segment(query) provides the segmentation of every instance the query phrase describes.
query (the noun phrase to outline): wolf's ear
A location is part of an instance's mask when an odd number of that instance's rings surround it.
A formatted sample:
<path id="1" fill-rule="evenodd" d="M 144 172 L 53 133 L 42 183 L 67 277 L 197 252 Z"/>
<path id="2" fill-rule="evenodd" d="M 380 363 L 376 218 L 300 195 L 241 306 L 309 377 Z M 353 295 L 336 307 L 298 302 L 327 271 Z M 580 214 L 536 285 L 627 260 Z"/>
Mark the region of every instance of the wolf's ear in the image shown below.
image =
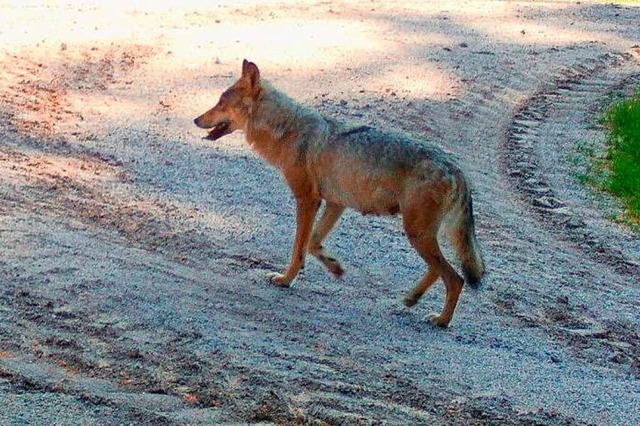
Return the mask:
<path id="1" fill-rule="evenodd" d="M 245 59 L 244 59 L 242 67 L 242 78 L 248 79 L 252 87 L 255 87 L 260 79 L 260 72 L 256 64 Z"/>

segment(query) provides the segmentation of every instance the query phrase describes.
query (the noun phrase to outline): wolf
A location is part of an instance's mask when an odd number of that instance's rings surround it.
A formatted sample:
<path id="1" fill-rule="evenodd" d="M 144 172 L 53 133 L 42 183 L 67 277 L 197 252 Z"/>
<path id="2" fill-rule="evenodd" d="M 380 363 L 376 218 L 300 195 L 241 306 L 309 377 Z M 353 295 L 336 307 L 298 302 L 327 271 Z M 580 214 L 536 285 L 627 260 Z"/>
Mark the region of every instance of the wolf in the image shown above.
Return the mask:
<path id="1" fill-rule="evenodd" d="M 428 316 L 430 324 L 442 327 L 449 325 L 465 282 L 476 288 L 486 270 L 476 237 L 470 184 L 450 155 L 433 145 L 401 133 L 382 131 L 369 126 L 355 125 L 324 117 L 314 110 L 295 101 L 262 78 L 257 65 L 244 59 L 241 77 L 222 93 L 217 104 L 194 120 L 195 126 L 210 130 L 205 138 L 214 141 L 237 130 L 243 130 L 247 142 L 257 154 L 281 172 L 296 200 L 296 230 L 291 259 L 284 273 L 270 273 L 267 279 L 280 286 L 289 287 L 304 264 L 307 252 L 317 258 L 334 276 L 339 277 L 344 273 L 344 268 L 336 256 L 324 248 L 323 243 L 347 206 L 364 214 L 385 215 L 401 214 L 406 237 L 428 266 L 426 273 L 404 300 L 406 307 L 414 306 L 425 292 L 441 276 L 445 286 L 445 300 L 442 312 Z M 438 242 L 438 234 L 442 224 L 459 258 L 464 280 L 444 257 Z M 314 223 L 323 200 L 326 205 L 320 219 Z"/>

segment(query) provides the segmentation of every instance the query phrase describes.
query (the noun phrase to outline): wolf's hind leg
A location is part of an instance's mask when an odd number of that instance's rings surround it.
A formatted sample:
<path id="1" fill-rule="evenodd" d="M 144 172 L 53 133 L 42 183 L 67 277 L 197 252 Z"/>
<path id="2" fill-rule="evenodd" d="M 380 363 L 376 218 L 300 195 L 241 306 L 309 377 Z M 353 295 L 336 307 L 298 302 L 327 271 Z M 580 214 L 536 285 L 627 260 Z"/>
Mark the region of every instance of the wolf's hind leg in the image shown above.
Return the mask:
<path id="1" fill-rule="evenodd" d="M 424 198 L 414 197 L 414 202 L 404 206 L 403 211 L 403 224 L 408 238 L 411 244 L 428 265 L 429 271 L 418 285 L 410 294 L 404 302 L 408 305 L 417 302 L 418 299 L 438 277 L 442 277 L 446 289 L 445 301 L 442 313 L 429 315 L 429 320 L 434 326 L 447 327 L 451 320 L 461 292 L 464 281 L 447 261 L 444 257 L 440 249 L 437 236 L 442 214 L 440 205 L 437 197 L 422 197 Z"/>
<path id="2" fill-rule="evenodd" d="M 309 247 L 309 253 L 316 257 L 335 277 L 339 277 L 345 272 L 337 257 L 323 248 L 322 243 L 334 227 L 344 210 L 344 206 L 331 202 L 327 202 L 324 212 L 322 216 L 314 228 Z"/>
<path id="3" fill-rule="evenodd" d="M 429 270 L 411 292 L 404 298 L 404 303 L 407 307 L 411 307 L 415 305 L 426 291 L 432 286 L 439 276 L 434 270 L 430 268 Z"/>
<path id="4" fill-rule="evenodd" d="M 433 314 L 429 316 L 429 321 L 434 325 L 441 327 L 447 327 L 451 320 L 461 292 L 462 290 L 464 281 L 456 272 L 443 256 L 440 250 L 435 234 L 430 234 L 417 238 L 409 238 L 412 245 L 429 265 L 429 272 L 418 286 L 414 290 L 409 297 L 414 294 L 420 294 L 426 290 L 436 280 L 438 276 L 441 276 L 444 282 L 446 291 L 444 307 L 441 314 Z"/>

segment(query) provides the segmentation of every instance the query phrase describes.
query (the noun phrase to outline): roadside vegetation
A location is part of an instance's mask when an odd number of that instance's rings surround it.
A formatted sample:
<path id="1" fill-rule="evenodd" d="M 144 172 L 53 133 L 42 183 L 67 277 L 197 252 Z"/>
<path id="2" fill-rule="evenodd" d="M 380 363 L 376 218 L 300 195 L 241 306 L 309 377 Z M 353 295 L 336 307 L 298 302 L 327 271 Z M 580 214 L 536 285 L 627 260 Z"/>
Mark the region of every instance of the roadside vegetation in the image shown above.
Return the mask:
<path id="1" fill-rule="evenodd" d="M 613 103 L 602 116 L 601 122 L 609 131 L 606 146 L 604 152 L 583 141 L 576 146 L 581 156 L 587 163 L 583 173 L 578 174 L 579 180 L 591 186 L 598 191 L 606 191 L 620 199 L 624 206 L 625 210 L 623 215 L 617 219 L 629 224 L 633 230 L 640 233 L 640 87 L 633 97 Z"/>

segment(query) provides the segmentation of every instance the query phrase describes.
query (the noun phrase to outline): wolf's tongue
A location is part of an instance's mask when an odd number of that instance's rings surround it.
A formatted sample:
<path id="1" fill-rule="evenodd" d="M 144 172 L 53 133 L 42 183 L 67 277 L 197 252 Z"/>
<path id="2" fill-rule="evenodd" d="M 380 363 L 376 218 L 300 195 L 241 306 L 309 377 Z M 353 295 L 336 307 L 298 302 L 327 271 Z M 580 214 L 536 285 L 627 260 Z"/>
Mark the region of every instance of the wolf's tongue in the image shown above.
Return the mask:
<path id="1" fill-rule="evenodd" d="M 215 141 L 216 140 L 230 133 L 231 133 L 228 122 L 222 122 L 215 126 L 208 134 L 204 139 L 211 140 Z"/>

